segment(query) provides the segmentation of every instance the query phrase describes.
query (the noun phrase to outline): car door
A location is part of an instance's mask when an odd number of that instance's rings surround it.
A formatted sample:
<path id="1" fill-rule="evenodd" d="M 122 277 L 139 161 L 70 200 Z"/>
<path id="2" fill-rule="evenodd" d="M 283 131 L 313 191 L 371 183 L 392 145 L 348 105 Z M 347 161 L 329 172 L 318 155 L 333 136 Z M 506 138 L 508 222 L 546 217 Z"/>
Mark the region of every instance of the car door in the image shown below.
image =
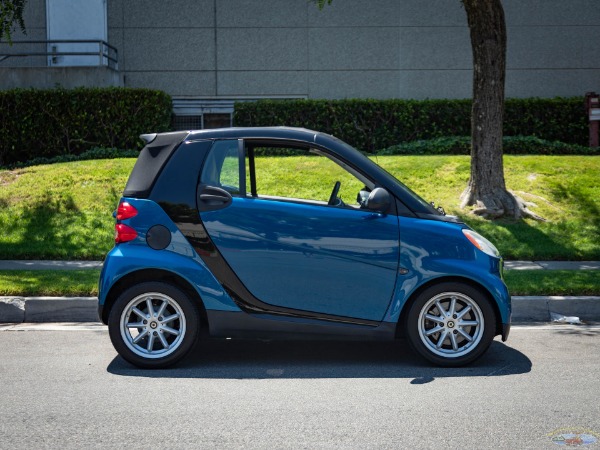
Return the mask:
<path id="1" fill-rule="evenodd" d="M 371 190 L 376 184 L 352 168 L 342 167 L 328 151 L 283 142 L 273 143 L 250 141 L 225 140 L 215 142 L 204 164 L 199 186 L 199 209 L 201 219 L 212 241 L 232 272 L 251 295 L 238 294 L 238 299 L 252 309 L 252 302 L 261 302 L 261 312 L 269 312 L 269 308 L 292 315 L 303 312 L 375 321 L 381 321 L 390 302 L 395 286 L 399 254 L 399 238 L 398 217 L 392 214 L 383 214 L 361 208 L 355 199 L 360 190 Z M 341 184 L 340 192 L 332 201 L 330 192 L 338 180 Z"/>

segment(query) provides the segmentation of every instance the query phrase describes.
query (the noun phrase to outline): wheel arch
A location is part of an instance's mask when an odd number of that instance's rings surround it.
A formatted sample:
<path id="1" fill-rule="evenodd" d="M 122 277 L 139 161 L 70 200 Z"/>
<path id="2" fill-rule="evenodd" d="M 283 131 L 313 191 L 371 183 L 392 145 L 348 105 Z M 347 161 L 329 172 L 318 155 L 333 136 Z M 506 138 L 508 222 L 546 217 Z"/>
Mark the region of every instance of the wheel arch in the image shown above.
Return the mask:
<path id="1" fill-rule="evenodd" d="M 401 338 L 405 337 L 406 321 L 411 306 L 417 297 L 425 290 L 432 286 L 446 282 L 457 282 L 466 284 L 478 290 L 487 297 L 488 300 L 493 309 L 495 316 L 495 335 L 502 334 L 503 327 L 502 324 L 502 317 L 497 303 L 488 289 L 481 284 L 469 278 L 458 276 L 446 276 L 430 280 L 417 288 L 412 293 L 406 301 L 400 314 L 396 327 L 396 338 Z"/>
<path id="2" fill-rule="evenodd" d="M 197 291 L 188 280 L 175 273 L 162 269 L 141 269 L 127 274 L 122 277 L 112 286 L 107 295 L 102 310 L 101 320 L 104 324 L 108 324 L 108 318 L 111 310 L 116 300 L 120 294 L 133 285 L 144 282 L 157 281 L 168 283 L 180 289 L 187 295 L 194 300 L 199 312 L 201 323 L 201 330 L 208 330 L 208 320 L 205 307 L 201 297 Z"/>

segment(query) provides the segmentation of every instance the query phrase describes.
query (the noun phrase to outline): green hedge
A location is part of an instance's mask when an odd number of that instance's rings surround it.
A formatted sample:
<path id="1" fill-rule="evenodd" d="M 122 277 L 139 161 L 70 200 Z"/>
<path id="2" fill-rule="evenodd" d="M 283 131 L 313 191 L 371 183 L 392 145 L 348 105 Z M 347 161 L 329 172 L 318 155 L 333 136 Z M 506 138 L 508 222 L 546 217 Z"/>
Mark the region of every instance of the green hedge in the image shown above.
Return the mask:
<path id="1" fill-rule="evenodd" d="M 255 102 L 238 102 L 235 106 L 234 122 L 236 126 L 273 126 L 280 125 L 304 127 L 330 133 L 361 150 L 372 152 L 400 143 L 419 140 L 426 140 L 448 136 L 470 136 L 471 100 L 364 100 L 352 99 L 348 100 L 263 100 Z M 560 141 L 572 144 L 587 145 L 587 121 L 583 105 L 583 98 L 569 98 L 539 99 L 510 99 L 506 100 L 504 134 L 516 136 L 520 135 L 533 136 L 551 141 Z"/>
<path id="2" fill-rule="evenodd" d="M 0 165 L 0 169 L 5 169 L 9 170 L 37 165 L 62 163 L 67 162 L 105 159 L 128 158 L 137 158 L 139 155 L 139 150 L 120 149 L 114 148 L 95 147 L 77 155 L 67 154 L 56 156 L 50 158 L 44 157 L 37 157 L 27 161 L 12 163 L 5 166 Z"/>
<path id="3" fill-rule="evenodd" d="M 594 155 L 599 153 L 596 149 L 575 144 L 569 144 L 558 141 L 550 141 L 531 136 L 504 136 L 503 141 L 503 151 L 505 154 L 554 155 Z M 420 154 L 435 155 L 447 154 L 460 155 L 469 155 L 471 148 L 471 139 L 467 136 L 458 137 L 454 136 L 424 140 L 412 141 L 391 146 L 376 152 L 379 155 L 416 155 Z"/>
<path id="4" fill-rule="evenodd" d="M 0 165 L 7 165 L 42 157 L 47 158 L 68 154 L 77 155 L 93 147 L 139 148 L 142 143 L 139 139 L 141 133 L 167 131 L 170 126 L 172 106 L 170 96 L 161 91 L 145 89 L 117 88 L 79 88 L 74 90 L 58 89 L 45 90 L 23 89 L 0 91 Z"/>

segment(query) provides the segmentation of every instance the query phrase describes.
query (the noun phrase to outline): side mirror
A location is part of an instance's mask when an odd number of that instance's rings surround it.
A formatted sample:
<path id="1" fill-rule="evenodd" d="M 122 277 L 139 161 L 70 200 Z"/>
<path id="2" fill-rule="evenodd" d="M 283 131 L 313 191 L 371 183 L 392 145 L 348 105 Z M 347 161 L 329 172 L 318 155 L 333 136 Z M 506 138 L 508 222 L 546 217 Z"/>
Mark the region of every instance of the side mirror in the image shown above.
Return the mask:
<path id="1" fill-rule="evenodd" d="M 365 206 L 367 209 L 381 213 L 386 213 L 390 207 L 391 201 L 390 194 L 383 188 L 378 187 L 378 188 L 373 189 L 370 193 Z"/>

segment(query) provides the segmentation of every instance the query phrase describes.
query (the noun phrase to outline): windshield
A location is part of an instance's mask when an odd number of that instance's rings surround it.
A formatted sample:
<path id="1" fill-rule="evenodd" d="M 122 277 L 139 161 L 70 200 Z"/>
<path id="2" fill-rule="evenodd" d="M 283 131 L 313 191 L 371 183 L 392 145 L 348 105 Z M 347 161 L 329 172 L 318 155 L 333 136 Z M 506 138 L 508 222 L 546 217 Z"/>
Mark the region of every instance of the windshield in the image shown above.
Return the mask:
<path id="1" fill-rule="evenodd" d="M 393 175 L 389 173 L 389 172 L 374 161 L 369 158 L 369 160 L 375 164 L 390 177 L 394 179 L 395 183 L 397 183 L 403 190 L 412 195 L 412 197 L 422 205 L 422 207 L 428 210 L 428 213 L 440 214 L 440 211 L 436 208 L 429 202 L 428 202 L 399 180 Z"/>
<path id="2" fill-rule="evenodd" d="M 375 176 L 375 178 L 381 182 L 415 213 L 439 215 L 443 214 L 391 174 L 362 153 L 348 144 L 333 136 L 327 135 L 323 133 L 319 133 L 316 137 L 315 142 L 323 141 L 323 144 L 332 148 L 341 156 L 346 158 L 358 168 L 366 169 L 367 173 Z"/>

